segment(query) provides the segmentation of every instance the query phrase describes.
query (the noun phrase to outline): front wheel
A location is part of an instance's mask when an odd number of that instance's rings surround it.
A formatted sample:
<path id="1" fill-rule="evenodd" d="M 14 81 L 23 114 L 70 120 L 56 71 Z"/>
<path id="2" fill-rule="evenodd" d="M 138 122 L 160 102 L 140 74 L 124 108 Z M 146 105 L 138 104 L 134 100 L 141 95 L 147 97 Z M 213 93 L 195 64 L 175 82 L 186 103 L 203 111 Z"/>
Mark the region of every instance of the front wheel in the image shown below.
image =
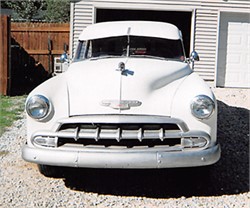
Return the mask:
<path id="1" fill-rule="evenodd" d="M 58 178 L 63 177 L 63 174 L 62 167 L 55 166 L 51 166 L 47 165 L 38 164 L 38 169 L 40 173 L 47 177 L 53 177 L 57 178 L 58 176 Z"/>

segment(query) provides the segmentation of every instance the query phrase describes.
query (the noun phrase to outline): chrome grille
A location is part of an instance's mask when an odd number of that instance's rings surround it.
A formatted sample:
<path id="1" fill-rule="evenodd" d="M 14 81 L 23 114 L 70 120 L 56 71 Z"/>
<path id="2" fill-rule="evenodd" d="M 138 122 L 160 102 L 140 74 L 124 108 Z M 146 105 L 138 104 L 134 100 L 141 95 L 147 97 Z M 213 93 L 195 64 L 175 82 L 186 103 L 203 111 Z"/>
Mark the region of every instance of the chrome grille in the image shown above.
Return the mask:
<path id="1" fill-rule="evenodd" d="M 85 124 L 77 123 L 79 124 L 62 124 L 57 133 L 58 137 L 58 146 L 66 144 L 80 144 L 88 146 L 89 145 L 95 145 L 108 147 L 111 146 L 123 146 L 128 148 L 138 146 L 144 146 L 151 147 L 164 145 L 173 146 L 181 144 L 181 131 L 177 124 L 162 124 L 148 123 L 144 124 L 130 123 L 129 124 L 125 123 L 118 124 L 110 123 L 97 123 L 93 124 L 89 123 Z"/>

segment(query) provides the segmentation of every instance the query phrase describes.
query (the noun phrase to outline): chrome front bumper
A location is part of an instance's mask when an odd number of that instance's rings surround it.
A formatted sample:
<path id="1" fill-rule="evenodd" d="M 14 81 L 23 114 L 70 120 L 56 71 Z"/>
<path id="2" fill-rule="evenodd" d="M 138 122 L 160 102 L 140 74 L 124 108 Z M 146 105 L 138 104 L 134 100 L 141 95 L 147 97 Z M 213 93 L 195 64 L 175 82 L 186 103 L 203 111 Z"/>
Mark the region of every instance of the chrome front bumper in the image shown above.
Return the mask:
<path id="1" fill-rule="evenodd" d="M 127 169 L 132 168 L 136 169 L 157 168 L 167 168 L 186 167 L 203 166 L 210 165 L 215 163 L 219 160 L 221 151 L 219 143 L 207 149 L 198 150 L 176 151 L 171 151 L 171 152 L 162 150 L 154 151 L 124 151 L 120 150 L 98 151 L 97 149 L 93 149 L 77 150 L 70 148 L 66 150 L 65 149 L 41 148 L 32 147 L 25 145 L 22 150 L 22 156 L 24 160 L 35 163 L 40 164 L 51 165 L 56 166 L 77 167 L 100 168 L 123 168 Z"/>

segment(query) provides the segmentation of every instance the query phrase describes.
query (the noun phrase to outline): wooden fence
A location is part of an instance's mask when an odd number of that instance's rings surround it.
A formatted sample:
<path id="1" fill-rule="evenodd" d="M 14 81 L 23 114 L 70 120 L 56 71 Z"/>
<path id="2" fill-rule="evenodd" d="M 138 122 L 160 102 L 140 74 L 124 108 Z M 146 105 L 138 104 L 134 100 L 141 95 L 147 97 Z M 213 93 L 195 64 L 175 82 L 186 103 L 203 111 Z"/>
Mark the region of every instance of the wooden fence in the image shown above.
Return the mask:
<path id="1" fill-rule="evenodd" d="M 65 23 L 61 24 L 55 23 L 11 23 L 11 35 L 12 39 L 22 47 L 28 54 L 34 58 L 37 63 L 41 63 L 45 70 L 49 72 L 53 71 L 52 66 L 53 68 L 53 57 L 58 56 L 62 54 L 64 50 L 64 44 L 69 45 L 69 30 L 70 32 L 69 24 Z"/>
<path id="2" fill-rule="evenodd" d="M 11 22 L 9 26 L 2 23 L 4 15 L 1 15 L 1 30 L 0 43 L 1 51 L 5 51 L 0 56 L 0 81 L 1 79 L 0 88 L 0 94 L 8 94 L 8 90 L 12 94 L 22 94 L 27 93 L 50 76 L 53 71 L 54 63 L 54 58 L 59 56 L 65 51 L 65 45 L 69 45 L 70 27 L 68 23 L 19 23 Z M 9 43 L 5 41 L 10 33 Z M 6 55 L 8 48 L 10 48 L 9 55 Z M 7 65 L 3 63 L 10 63 L 10 66 Z M 7 66 L 4 68 L 1 66 Z M 8 43 L 4 44 L 1 43 Z"/>
<path id="3" fill-rule="evenodd" d="M 10 18 L 6 15 L 1 15 L 1 19 L 0 38 L 0 54 L 1 52 L 0 59 L 0 95 L 4 95 L 8 94 L 7 89 L 8 91 L 8 85 L 10 82 L 9 80 L 8 82 L 9 74 L 9 53 L 10 49 L 9 45 L 10 41 L 10 29 L 9 31 L 10 25 Z"/>

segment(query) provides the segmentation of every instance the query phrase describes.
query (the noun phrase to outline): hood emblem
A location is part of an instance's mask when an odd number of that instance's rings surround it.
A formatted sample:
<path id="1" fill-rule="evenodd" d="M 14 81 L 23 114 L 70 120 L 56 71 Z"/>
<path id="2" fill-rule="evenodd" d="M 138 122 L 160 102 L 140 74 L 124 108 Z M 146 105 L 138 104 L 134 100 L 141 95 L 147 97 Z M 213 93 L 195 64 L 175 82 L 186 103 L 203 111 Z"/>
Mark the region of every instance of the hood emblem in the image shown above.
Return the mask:
<path id="1" fill-rule="evenodd" d="M 131 108 L 132 107 L 137 107 L 141 105 L 142 103 L 142 102 L 135 100 L 120 100 L 122 101 L 116 100 L 102 100 L 101 105 L 106 107 L 110 107 L 117 110 L 127 110 Z"/>

